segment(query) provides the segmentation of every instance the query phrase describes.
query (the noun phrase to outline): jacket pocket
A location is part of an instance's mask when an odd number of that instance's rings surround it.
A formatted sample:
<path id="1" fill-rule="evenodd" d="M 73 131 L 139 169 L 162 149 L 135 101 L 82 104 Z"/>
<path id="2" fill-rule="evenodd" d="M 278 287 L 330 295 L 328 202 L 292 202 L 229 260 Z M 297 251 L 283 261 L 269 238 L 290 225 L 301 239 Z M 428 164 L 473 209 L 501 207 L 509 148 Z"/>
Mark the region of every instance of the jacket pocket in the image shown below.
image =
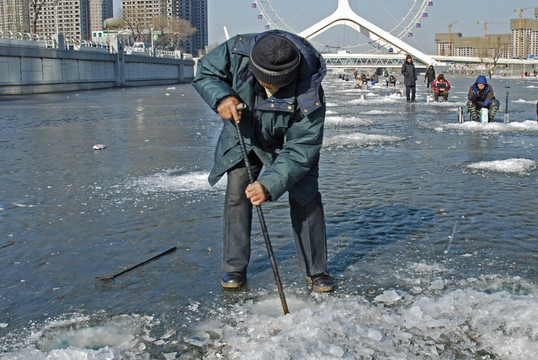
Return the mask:
<path id="1" fill-rule="evenodd" d="M 216 151 L 217 155 L 225 156 L 229 151 L 239 144 L 239 140 L 237 137 L 237 133 L 234 125 L 230 123 L 230 125 L 226 124 L 223 128 L 219 138 Z"/>

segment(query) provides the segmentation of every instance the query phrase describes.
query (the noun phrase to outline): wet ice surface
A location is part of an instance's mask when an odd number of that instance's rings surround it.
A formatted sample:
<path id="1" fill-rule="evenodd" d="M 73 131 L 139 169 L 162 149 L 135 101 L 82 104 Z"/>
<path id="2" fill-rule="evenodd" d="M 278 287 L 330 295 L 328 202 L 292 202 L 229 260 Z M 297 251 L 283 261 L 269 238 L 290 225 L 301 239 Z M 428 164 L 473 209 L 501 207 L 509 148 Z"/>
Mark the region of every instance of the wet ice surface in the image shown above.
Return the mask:
<path id="1" fill-rule="evenodd" d="M 536 79 L 491 79 L 504 112 L 504 85 L 510 86 L 510 124 L 502 124 L 502 113 L 497 114 L 497 124 L 457 123 L 457 107 L 464 106 L 467 89 L 474 78 L 449 78 L 453 86 L 448 103 L 427 103 L 425 87 L 419 83 L 418 103 L 407 105 L 396 91 L 380 87 L 361 90 L 332 76 L 325 81 L 328 109 L 320 179 L 327 220 L 330 269 L 338 288 L 331 295 L 310 293 L 297 267 L 285 198 L 263 207 L 291 314 L 284 316 L 260 231 L 254 220 L 253 252 L 247 289 L 223 293 L 219 284 L 221 214 L 224 180 L 211 189 L 206 180 L 221 122 L 202 103 L 189 85 L 48 95 L 3 100 L 0 118 L 2 160 L 0 216 L 3 238 L 0 249 L 5 268 L 0 279 L 0 355 L 7 359 L 216 359 L 532 359 L 538 351 L 537 256 L 537 164 Z M 172 246 L 179 250 L 109 282 L 96 281 L 95 276 L 112 275 Z M 96 143 L 106 144 L 106 150 L 91 151 Z"/>

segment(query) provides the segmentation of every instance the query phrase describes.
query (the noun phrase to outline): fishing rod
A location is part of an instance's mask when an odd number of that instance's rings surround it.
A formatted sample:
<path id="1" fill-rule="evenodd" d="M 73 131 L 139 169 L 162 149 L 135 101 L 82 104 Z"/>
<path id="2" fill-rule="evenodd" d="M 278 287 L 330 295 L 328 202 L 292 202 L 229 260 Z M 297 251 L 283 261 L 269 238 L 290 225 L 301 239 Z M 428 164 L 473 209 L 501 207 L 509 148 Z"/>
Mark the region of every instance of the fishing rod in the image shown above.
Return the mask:
<path id="1" fill-rule="evenodd" d="M 277 286 L 282 305 L 283 311 L 285 315 L 289 313 L 287 304 L 280 277 L 273 251 L 261 205 L 255 205 L 256 208 L 265 242 L 269 256 L 274 276 Z M 250 184 L 254 183 L 255 180 L 252 173 L 243 137 L 239 126 L 239 122 L 231 120 L 235 125 L 245 165 L 248 175 Z M 237 110 L 242 110 L 246 109 L 246 104 L 237 104 Z"/>
<path id="2" fill-rule="evenodd" d="M 171 248 L 154 256 L 153 257 L 135 265 L 124 270 L 118 273 L 111 276 L 108 276 L 96 277 L 96 279 L 103 280 L 112 280 L 119 276 L 136 268 L 146 264 L 150 262 L 159 258 L 160 257 L 170 253 L 176 250 L 175 246 Z"/>
<path id="3" fill-rule="evenodd" d="M 506 103 L 505 108 L 504 121 L 505 123 L 509 123 L 508 105 L 508 99 L 510 86 L 505 86 L 506 94 Z"/>

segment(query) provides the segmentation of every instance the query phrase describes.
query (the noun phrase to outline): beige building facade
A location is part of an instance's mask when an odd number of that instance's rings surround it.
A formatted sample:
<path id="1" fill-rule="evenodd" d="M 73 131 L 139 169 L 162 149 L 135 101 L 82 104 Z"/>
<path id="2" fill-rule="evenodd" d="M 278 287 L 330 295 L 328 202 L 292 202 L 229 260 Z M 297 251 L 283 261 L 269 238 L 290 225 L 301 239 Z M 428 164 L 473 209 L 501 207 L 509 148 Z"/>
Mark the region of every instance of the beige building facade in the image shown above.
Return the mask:
<path id="1" fill-rule="evenodd" d="M 28 32 L 30 23 L 29 18 L 29 0 L 0 0 L 0 29 L 3 33 L 14 32 Z"/>
<path id="2" fill-rule="evenodd" d="M 91 30 L 102 30 L 104 20 L 113 16 L 113 0 L 48 0 L 37 13 L 37 20 L 34 27 L 34 20 L 36 16 L 34 9 L 29 0 L 0 0 L 0 29 L 3 33 L 14 32 L 24 32 L 53 37 L 57 34 L 62 34 L 66 39 L 77 40 L 81 41 L 90 39 Z"/>
<path id="3" fill-rule="evenodd" d="M 517 58 L 538 57 L 538 6 L 534 12 L 534 19 L 510 19 L 510 25 L 511 33 L 503 34 L 490 34 L 483 37 L 463 37 L 463 33 L 435 33 L 436 51 L 436 55 L 445 56 L 495 57 L 506 58 Z"/>

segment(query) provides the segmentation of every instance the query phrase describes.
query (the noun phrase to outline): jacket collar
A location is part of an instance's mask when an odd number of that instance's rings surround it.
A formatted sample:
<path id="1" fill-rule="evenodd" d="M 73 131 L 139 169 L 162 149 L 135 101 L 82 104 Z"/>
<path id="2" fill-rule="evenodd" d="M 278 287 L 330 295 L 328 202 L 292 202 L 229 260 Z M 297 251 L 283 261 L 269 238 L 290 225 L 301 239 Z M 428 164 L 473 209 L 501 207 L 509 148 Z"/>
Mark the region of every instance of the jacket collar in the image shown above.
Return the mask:
<path id="1" fill-rule="evenodd" d="M 296 80 L 290 84 L 280 89 L 272 97 L 266 98 L 255 106 L 256 110 L 268 111 L 275 111 L 291 113 L 295 112 L 295 104 L 296 96 L 295 98 L 296 88 Z M 266 94 L 264 89 L 256 80 L 256 92 L 260 94 Z"/>
<path id="2" fill-rule="evenodd" d="M 305 116 L 323 106 L 320 97 L 320 93 L 321 83 L 326 73 L 326 65 L 324 60 L 320 53 L 306 40 L 295 35 L 281 30 L 273 30 L 257 34 L 237 35 L 232 52 L 241 55 L 249 57 L 252 48 L 256 41 L 268 35 L 273 34 L 284 36 L 295 44 L 302 55 L 300 64 L 298 77 L 296 82 L 295 93 L 290 95 L 296 98 L 301 110 Z M 271 98 L 275 107 L 269 107 L 274 110 L 277 102 L 282 101 L 282 107 L 288 108 L 289 98 L 284 90 L 291 86 L 286 86 Z"/>

